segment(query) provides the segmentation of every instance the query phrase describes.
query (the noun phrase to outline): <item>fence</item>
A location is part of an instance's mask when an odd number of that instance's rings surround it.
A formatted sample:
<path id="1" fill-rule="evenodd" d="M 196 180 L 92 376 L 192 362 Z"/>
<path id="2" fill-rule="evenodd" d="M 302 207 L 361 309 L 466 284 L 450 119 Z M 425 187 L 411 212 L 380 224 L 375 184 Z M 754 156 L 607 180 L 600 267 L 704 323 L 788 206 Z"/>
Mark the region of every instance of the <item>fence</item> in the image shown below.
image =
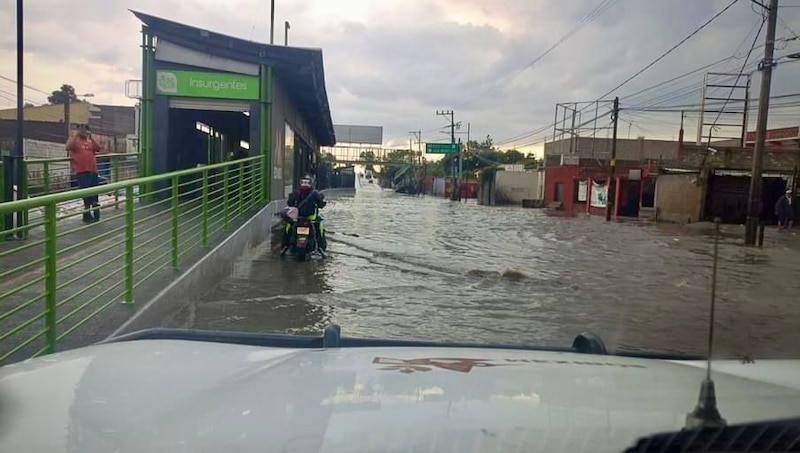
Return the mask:
<path id="1" fill-rule="evenodd" d="M 115 328 L 131 314 L 131 310 L 121 308 L 133 303 L 143 284 L 158 284 L 158 279 L 172 278 L 174 274 L 161 272 L 165 268 L 177 269 L 188 254 L 199 251 L 226 233 L 238 219 L 243 219 L 266 200 L 260 156 L 155 176 L 112 183 L 104 186 L 46 195 L 0 204 L 0 216 L 13 212 L 41 212 L 40 218 L 30 215 L 30 224 L 0 231 L 3 237 L 17 236 L 24 239 L 0 242 L 0 364 L 91 343 Z M 121 193 L 120 198 L 104 206 L 102 220 L 88 224 L 82 224 L 84 211 L 59 212 L 57 205 L 109 192 Z"/>
<path id="2" fill-rule="evenodd" d="M 70 158 L 49 158 L 47 159 L 24 159 L 26 180 L 23 184 L 23 198 L 67 191 L 71 189 L 70 178 Z M 101 178 L 110 183 L 131 179 L 138 177 L 138 154 L 102 154 L 97 156 L 98 172 Z"/>

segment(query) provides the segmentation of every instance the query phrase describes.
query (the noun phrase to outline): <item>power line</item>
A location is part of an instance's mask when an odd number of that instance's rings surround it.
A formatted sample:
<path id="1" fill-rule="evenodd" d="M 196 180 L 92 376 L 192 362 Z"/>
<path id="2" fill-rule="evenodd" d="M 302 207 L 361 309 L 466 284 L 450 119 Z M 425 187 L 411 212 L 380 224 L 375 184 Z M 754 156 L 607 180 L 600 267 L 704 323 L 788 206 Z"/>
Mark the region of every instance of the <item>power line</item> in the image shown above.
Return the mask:
<path id="1" fill-rule="evenodd" d="M 525 65 L 512 71 L 504 76 L 498 78 L 485 90 L 470 100 L 480 97 L 490 92 L 506 79 L 512 80 L 519 74 L 533 66 L 558 47 L 578 32 L 584 27 L 598 18 L 620 0 L 602 0 L 594 9 L 587 14 L 571 29 L 560 38 L 553 44 Z"/>
<path id="2" fill-rule="evenodd" d="M 755 36 L 752 44 L 745 58 L 745 60 L 737 76 L 723 105 L 719 110 L 715 119 L 711 126 L 709 133 L 709 140 L 710 142 L 712 132 L 720 118 L 724 110 L 731 99 L 741 77 L 742 77 L 751 55 L 756 46 L 757 41 L 766 22 L 766 18 L 763 18 L 760 26 Z M 702 125 L 700 125 L 701 129 Z"/>
<path id="3" fill-rule="evenodd" d="M 637 77 L 648 69 L 656 64 L 693 37 L 738 2 L 738 0 L 732 0 L 728 5 L 709 19 L 699 27 L 654 60 L 638 71 L 629 77 L 624 81 L 601 96 L 597 99 L 602 99 L 611 94 Z"/>
<path id="4" fill-rule="evenodd" d="M 53 93 L 48 93 L 44 91 L 26 84 L 22 85 L 27 88 L 49 96 Z M 2 79 L 12 83 L 17 83 L 17 81 L 8 77 L 1 75 L 0 74 L 0 79 Z"/>
<path id="5" fill-rule="evenodd" d="M 789 26 L 779 15 L 778 19 L 784 28 L 794 36 L 794 39 L 800 39 L 800 36 L 790 27 Z"/>

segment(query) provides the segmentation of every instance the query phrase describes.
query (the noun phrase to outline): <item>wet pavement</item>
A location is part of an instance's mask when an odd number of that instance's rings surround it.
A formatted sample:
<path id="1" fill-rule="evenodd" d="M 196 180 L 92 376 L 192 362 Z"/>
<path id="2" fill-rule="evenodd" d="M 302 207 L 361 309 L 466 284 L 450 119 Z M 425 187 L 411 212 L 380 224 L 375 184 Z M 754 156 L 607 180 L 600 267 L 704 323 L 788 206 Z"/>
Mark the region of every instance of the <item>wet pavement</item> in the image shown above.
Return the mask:
<path id="1" fill-rule="evenodd" d="M 235 267 L 233 275 L 196 302 L 176 322 L 182 327 L 241 331 L 315 333 L 331 322 L 340 324 L 346 336 L 503 343 L 528 343 L 569 346 L 575 335 L 586 330 L 600 335 L 611 350 L 704 354 L 707 340 L 713 243 L 710 224 L 685 226 L 648 224 L 644 222 L 606 223 L 600 218 L 549 217 L 541 210 L 478 206 L 429 197 L 411 197 L 384 192 L 331 199 L 324 213 L 330 233 L 329 259 L 305 263 L 279 260 L 265 243 L 254 257 L 244 257 Z M 768 230 L 764 249 L 741 247 L 741 226 L 724 226 L 720 245 L 715 352 L 729 357 L 800 357 L 800 238 L 795 234 Z"/>

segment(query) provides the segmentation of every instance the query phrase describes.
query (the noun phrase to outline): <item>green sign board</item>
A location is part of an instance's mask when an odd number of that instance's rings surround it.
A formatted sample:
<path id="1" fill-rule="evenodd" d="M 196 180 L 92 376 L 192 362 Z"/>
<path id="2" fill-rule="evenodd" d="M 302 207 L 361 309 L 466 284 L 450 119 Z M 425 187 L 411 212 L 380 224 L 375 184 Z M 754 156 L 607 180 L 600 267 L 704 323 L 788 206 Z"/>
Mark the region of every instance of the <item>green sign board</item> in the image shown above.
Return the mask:
<path id="1" fill-rule="evenodd" d="M 426 143 L 426 154 L 445 154 L 454 155 L 459 153 L 459 145 L 450 143 Z"/>
<path id="2" fill-rule="evenodd" d="M 240 100 L 259 100 L 259 81 L 258 77 L 227 73 L 168 70 L 158 70 L 156 74 L 156 85 L 158 93 L 163 95 Z"/>

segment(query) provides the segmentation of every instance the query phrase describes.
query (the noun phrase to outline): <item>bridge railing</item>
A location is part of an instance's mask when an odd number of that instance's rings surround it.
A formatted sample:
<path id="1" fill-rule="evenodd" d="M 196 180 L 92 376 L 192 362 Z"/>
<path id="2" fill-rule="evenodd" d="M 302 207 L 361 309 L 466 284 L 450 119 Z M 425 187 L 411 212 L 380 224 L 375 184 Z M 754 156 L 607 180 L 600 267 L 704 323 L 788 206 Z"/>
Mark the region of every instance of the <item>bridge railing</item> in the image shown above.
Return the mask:
<path id="1" fill-rule="evenodd" d="M 0 220 L 8 213 L 27 213 L 28 221 L 21 226 L 6 226 L 0 233 L 7 240 L 0 243 L 0 364 L 87 344 L 102 338 L 131 314 L 131 306 L 145 285 L 162 285 L 175 275 L 163 269 L 177 269 L 190 256 L 225 235 L 237 220 L 245 218 L 266 201 L 260 157 L 244 159 L 149 177 L 117 182 L 96 187 L 51 194 L 0 204 Z M 83 218 L 93 216 L 93 210 L 83 210 L 83 197 L 105 196 L 99 221 Z M 76 211 L 62 208 L 68 204 L 79 205 Z M 119 194 L 117 198 L 109 197 L 109 193 Z M 119 204 L 120 209 L 106 209 Z"/>

